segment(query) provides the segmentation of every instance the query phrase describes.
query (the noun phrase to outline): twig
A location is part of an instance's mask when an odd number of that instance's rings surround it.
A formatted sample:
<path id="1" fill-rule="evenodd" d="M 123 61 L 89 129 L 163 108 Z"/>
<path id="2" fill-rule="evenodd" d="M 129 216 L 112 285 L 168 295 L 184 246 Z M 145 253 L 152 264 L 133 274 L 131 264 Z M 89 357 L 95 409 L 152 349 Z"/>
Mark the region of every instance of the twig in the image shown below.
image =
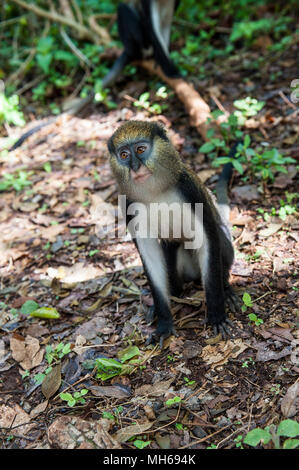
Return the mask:
<path id="1" fill-rule="evenodd" d="M 192 84 L 187 82 L 182 78 L 170 78 L 165 75 L 160 67 L 152 60 L 144 60 L 136 63 L 140 65 L 152 74 L 156 74 L 175 91 L 178 97 L 185 107 L 190 117 L 190 125 L 197 128 L 197 129 L 204 139 L 206 139 L 206 134 L 209 127 L 206 122 L 210 115 L 211 111 L 208 105 L 194 88 Z"/>
<path id="2" fill-rule="evenodd" d="M 178 448 L 180 449 L 184 449 L 192 446 L 210 439 L 212 437 L 218 434 L 228 428 L 232 426 L 232 424 L 230 424 L 211 434 L 200 439 L 193 441 L 186 445 Z"/>
<path id="3" fill-rule="evenodd" d="M 244 426 L 241 427 L 234 431 L 228 436 L 219 442 L 216 447 L 218 448 L 216 449 L 218 449 L 220 445 L 229 439 L 235 434 L 242 431 L 242 430 L 246 428 L 245 424 Z"/>
<path id="4" fill-rule="evenodd" d="M 20 22 L 18 21 L 22 18 L 24 18 L 28 15 L 25 14 L 14 18 L 13 18 L 6 20 L 0 22 L 0 28 L 3 27 L 13 24 L 17 22 Z"/>
<path id="5" fill-rule="evenodd" d="M 44 76 L 44 74 L 43 74 L 36 77 L 32 80 L 28 82 L 23 86 L 17 90 L 16 90 L 15 94 L 20 95 L 22 94 L 39 83 L 39 82 L 43 80 Z"/>
<path id="6" fill-rule="evenodd" d="M 61 15 L 55 11 L 47 11 L 31 3 L 29 4 L 22 0 L 11 0 L 15 3 L 22 7 L 33 12 L 37 15 L 48 19 L 52 21 L 64 24 L 80 32 L 83 36 L 96 43 L 98 43 L 98 38 L 87 28 L 79 23 L 78 23 L 67 17 Z"/>
<path id="7" fill-rule="evenodd" d="M 286 104 L 294 110 L 298 109 L 297 108 L 285 95 L 281 90 L 278 93 L 279 95 L 283 100 Z"/>
<path id="8" fill-rule="evenodd" d="M 73 21 L 75 21 L 75 18 L 72 10 L 69 4 L 68 0 L 59 0 L 60 5 L 60 9 L 62 13 L 66 16 L 68 16 Z"/>
<path id="9" fill-rule="evenodd" d="M 81 25 L 83 24 L 83 16 L 79 6 L 76 1 L 77 0 L 71 0 L 72 5 L 74 9 L 78 20 Z"/>
<path id="10" fill-rule="evenodd" d="M 89 25 L 91 29 L 99 35 L 102 39 L 104 44 L 109 44 L 107 43 L 111 42 L 111 38 L 109 34 L 106 29 L 98 25 L 97 21 L 96 20 L 100 17 L 97 15 L 91 15 L 88 19 Z"/>
<path id="11" fill-rule="evenodd" d="M 60 27 L 60 33 L 63 39 L 68 46 L 74 54 L 76 56 L 77 56 L 80 61 L 81 62 L 85 63 L 88 67 L 93 68 L 94 68 L 94 66 L 89 60 L 76 46 L 72 41 L 65 31 L 63 27 Z"/>

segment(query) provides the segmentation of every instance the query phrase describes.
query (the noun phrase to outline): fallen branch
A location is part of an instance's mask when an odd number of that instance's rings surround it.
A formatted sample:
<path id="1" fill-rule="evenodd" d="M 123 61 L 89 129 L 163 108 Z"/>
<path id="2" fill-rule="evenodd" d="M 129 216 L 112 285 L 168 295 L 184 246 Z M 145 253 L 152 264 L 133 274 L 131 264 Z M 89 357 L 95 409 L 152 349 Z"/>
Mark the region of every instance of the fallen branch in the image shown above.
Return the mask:
<path id="1" fill-rule="evenodd" d="M 207 124 L 207 118 L 211 117 L 211 111 L 209 106 L 195 89 L 192 84 L 186 81 L 182 78 L 170 78 L 165 75 L 160 67 L 152 60 L 145 60 L 143 61 L 137 62 L 150 73 L 157 75 L 174 90 L 180 100 L 184 105 L 190 117 L 190 125 L 197 128 L 198 131 L 205 140 L 206 138 L 206 133 L 209 127 Z"/>
<path id="2" fill-rule="evenodd" d="M 88 19 L 89 25 L 92 30 L 102 38 L 102 42 L 107 45 L 110 41 L 111 43 L 111 38 L 106 29 L 98 25 L 97 20 L 102 15 L 91 15 Z"/>
<path id="3" fill-rule="evenodd" d="M 97 44 L 100 42 L 104 44 L 108 42 L 107 36 L 109 37 L 108 33 L 104 28 L 98 27 L 97 31 L 95 31 L 97 35 L 96 35 L 85 26 L 71 19 L 66 16 L 61 15 L 55 11 L 47 11 L 31 3 L 27 3 L 22 0 L 11 0 L 20 6 L 25 9 L 29 10 L 33 12 L 37 15 L 48 19 L 52 21 L 60 23 L 68 26 L 78 31 L 82 35 L 80 36 L 88 39 Z"/>

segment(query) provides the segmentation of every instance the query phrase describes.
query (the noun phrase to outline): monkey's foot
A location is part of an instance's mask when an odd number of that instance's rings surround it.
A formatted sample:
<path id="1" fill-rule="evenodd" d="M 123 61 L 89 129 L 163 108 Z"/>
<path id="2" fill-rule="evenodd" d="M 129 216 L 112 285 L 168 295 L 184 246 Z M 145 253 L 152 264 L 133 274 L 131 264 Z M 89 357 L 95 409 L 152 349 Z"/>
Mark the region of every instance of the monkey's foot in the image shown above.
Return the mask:
<path id="1" fill-rule="evenodd" d="M 145 313 L 144 318 L 145 316 L 145 320 L 148 325 L 151 325 L 154 321 L 156 317 L 155 309 L 154 305 L 153 305 L 149 307 Z"/>
<path id="2" fill-rule="evenodd" d="M 170 336 L 173 335 L 178 336 L 178 335 L 175 330 L 173 325 L 170 325 L 166 327 L 158 327 L 149 337 L 146 342 L 146 346 L 150 344 L 154 344 L 158 342 L 159 341 L 160 348 L 162 349 L 164 341 L 165 340 Z"/>
<path id="3" fill-rule="evenodd" d="M 225 304 L 227 308 L 228 308 L 230 312 L 235 313 L 241 310 L 241 303 L 239 298 L 232 288 L 230 287 L 229 287 L 225 289 Z"/>
<path id="4" fill-rule="evenodd" d="M 221 323 L 215 324 L 213 326 L 213 333 L 216 335 L 221 334 L 222 338 L 225 340 L 232 336 L 232 329 L 234 328 L 234 324 L 227 318 L 220 322 Z"/>

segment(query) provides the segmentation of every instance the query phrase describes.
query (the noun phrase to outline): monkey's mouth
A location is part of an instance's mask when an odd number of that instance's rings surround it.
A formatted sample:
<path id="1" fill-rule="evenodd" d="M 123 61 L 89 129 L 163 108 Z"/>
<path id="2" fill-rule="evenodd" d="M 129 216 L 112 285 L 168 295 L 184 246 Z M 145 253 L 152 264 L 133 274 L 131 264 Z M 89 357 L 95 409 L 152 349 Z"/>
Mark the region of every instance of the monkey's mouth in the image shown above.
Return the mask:
<path id="1" fill-rule="evenodd" d="M 132 169 L 131 172 L 131 178 L 132 178 L 134 182 L 142 183 L 146 181 L 152 174 L 148 168 L 144 166 L 141 166 L 139 170 L 136 172 L 135 173 Z"/>

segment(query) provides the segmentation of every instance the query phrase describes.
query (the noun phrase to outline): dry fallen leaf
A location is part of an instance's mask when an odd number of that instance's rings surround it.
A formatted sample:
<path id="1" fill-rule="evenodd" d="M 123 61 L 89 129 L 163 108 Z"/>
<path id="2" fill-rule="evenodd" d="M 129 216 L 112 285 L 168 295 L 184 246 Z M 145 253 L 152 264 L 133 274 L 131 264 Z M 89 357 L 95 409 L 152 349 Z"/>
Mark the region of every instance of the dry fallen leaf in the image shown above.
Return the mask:
<path id="1" fill-rule="evenodd" d="M 145 431 L 149 429 L 153 426 L 153 422 L 146 420 L 146 421 L 125 427 L 116 432 L 112 437 L 116 440 L 121 443 L 128 441 L 133 436 L 142 434 Z"/>
<path id="2" fill-rule="evenodd" d="M 147 384 L 143 385 L 140 387 L 135 389 L 135 391 L 134 395 L 137 396 L 154 396 L 159 397 L 164 396 L 167 391 L 168 391 L 171 384 L 174 380 L 174 377 L 165 381 L 157 382 L 153 384 Z"/>
<path id="3" fill-rule="evenodd" d="M 60 386 L 61 382 L 61 364 L 57 364 L 59 365 L 54 366 L 52 370 L 50 372 L 44 379 L 42 383 L 41 389 L 44 396 L 48 399 L 55 394 L 58 390 Z"/>
<path id="4" fill-rule="evenodd" d="M 287 418 L 293 417 L 297 414 L 299 405 L 299 382 L 295 383 L 289 387 L 286 393 L 281 402 L 281 410 L 283 415 Z"/>
<path id="5" fill-rule="evenodd" d="M 260 231 L 259 232 L 259 236 L 264 237 L 268 237 L 274 234 L 279 231 L 283 224 L 284 223 L 270 223 L 268 227 L 267 228 Z"/>
<path id="6" fill-rule="evenodd" d="M 48 403 L 48 400 L 45 400 L 30 411 L 30 418 L 34 418 L 44 411 L 47 407 Z"/>
<path id="7" fill-rule="evenodd" d="M 10 339 L 10 348 L 12 352 L 12 356 L 16 361 L 20 363 L 21 367 L 25 370 L 29 370 L 39 365 L 43 361 L 44 350 L 40 348 L 38 339 L 27 335 L 25 339 L 18 335 L 13 335 Z"/>
<path id="8" fill-rule="evenodd" d="M 4 405 L 0 405 L 0 428 L 9 428 L 9 434 L 17 434 L 15 435 L 25 434 L 31 429 L 34 424 L 30 424 L 30 418 L 28 414 L 17 404 L 12 407 Z"/>
<path id="9" fill-rule="evenodd" d="M 235 358 L 239 356 L 248 346 L 243 343 L 242 339 L 238 338 L 238 339 L 219 342 L 217 345 L 208 345 L 203 348 L 201 356 L 202 356 L 204 362 L 214 367 L 225 364 L 230 358 Z"/>

